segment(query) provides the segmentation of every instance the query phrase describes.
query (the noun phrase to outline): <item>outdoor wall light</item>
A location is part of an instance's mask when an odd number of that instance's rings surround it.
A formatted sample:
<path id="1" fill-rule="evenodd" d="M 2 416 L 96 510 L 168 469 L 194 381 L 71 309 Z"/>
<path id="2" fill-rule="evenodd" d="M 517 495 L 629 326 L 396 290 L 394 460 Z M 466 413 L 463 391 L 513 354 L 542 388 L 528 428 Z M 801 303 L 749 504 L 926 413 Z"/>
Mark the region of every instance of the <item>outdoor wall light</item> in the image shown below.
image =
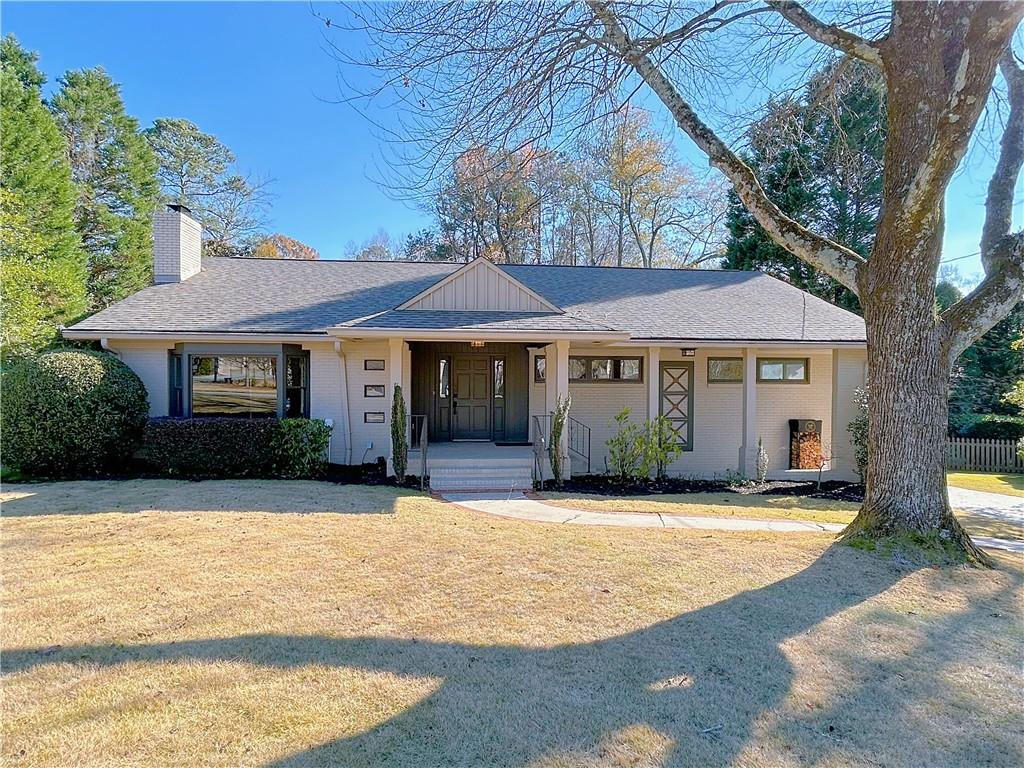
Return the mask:
<path id="1" fill-rule="evenodd" d="M 691 348 L 681 348 L 680 350 L 681 354 L 685 357 L 693 357 L 695 354 L 695 349 Z"/>
<path id="2" fill-rule="evenodd" d="M 481 348 L 485 346 L 485 342 L 483 341 L 472 341 L 469 343 L 470 347 L 477 348 Z"/>

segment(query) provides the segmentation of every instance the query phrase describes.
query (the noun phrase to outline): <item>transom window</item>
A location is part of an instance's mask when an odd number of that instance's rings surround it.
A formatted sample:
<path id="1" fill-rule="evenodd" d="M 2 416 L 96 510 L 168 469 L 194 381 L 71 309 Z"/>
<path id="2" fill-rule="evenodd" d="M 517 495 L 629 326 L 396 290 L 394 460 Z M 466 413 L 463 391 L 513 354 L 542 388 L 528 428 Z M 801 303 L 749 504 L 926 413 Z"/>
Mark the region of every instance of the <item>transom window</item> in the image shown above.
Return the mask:
<path id="1" fill-rule="evenodd" d="M 809 383 L 809 362 L 807 358 L 758 358 L 757 362 L 758 382 L 804 383 Z"/>
<path id="2" fill-rule="evenodd" d="M 743 381 L 743 358 L 708 357 L 708 364 L 707 379 L 709 383 L 734 383 Z"/>
<path id="3" fill-rule="evenodd" d="M 569 381 L 618 382 L 642 382 L 642 358 L 638 357 L 569 357 Z"/>

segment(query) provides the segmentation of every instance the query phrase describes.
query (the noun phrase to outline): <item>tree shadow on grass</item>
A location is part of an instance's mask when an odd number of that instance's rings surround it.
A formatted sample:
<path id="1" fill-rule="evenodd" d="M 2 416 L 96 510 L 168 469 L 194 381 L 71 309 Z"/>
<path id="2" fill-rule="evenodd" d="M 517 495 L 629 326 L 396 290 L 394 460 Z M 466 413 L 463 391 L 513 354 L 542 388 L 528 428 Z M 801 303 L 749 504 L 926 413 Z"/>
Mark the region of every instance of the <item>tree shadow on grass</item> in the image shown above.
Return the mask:
<path id="1" fill-rule="evenodd" d="M 635 748 L 621 743 L 625 734 L 644 729 L 665 746 L 665 766 L 712 766 L 732 763 L 758 727 L 758 718 L 777 707 L 790 690 L 796 672 L 779 647 L 787 639 L 808 632 L 824 620 L 887 590 L 905 574 L 853 550 L 831 548 L 803 572 L 640 630 L 607 639 L 549 647 L 489 646 L 394 638 L 256 635 L 131 646 L 109 645 L 5 650 L 1 661 L 5 675 L 42 665 L 83 662 L 107 667 L 129 662 L 208 661 L 236 660 L 272 668 L 292 668 L 316 664 L 439 679 L 436 691 L 379 725 L 281 758 L 273 766 L 342 765 L 436 766 L 447 765 L 527 766 L 544 757 L 564 756 L 565 762 Z M 823 755 L 835 746 L 825 732 L 819 737 Z"/>
<path id="2" fill-rule="evenodd" d="M 394 514 L 399 498 L 414 492 L 382 487 L 338 485 L 315 481 L 263 480 L 212 480 L 196 482 L 180 480 L 147 480 L 91 480 L 15 485 L 4 484 L 0 512 L 5 517 L 28 517 L 52 515 L 78 515 L 150 512 L 219 512 L 301 514 Z"/>

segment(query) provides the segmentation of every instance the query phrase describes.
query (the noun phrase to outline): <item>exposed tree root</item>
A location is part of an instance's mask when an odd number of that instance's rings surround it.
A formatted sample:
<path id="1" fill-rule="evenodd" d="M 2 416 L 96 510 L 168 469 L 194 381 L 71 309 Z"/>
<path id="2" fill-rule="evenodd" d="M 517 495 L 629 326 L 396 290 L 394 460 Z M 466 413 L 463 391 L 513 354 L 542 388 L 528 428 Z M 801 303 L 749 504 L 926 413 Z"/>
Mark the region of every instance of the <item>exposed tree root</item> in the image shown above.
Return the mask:
<path id="1" fill-rule="evenodd" d="M 840 541 L 856 548 L 871 551 L 879 551 L 887 555 L 897 553 L 918 564 L 946 564 L 951 565 L 965 563 L 980 567 L 994 567 L 994 562 L 984 551 L 977 547 L 951 511 L 947 509 L 941 513 L 939 526 L 924 530 L 895 524 L 890 516 L 862 507 L 857 516 L 840 535 Z"/>

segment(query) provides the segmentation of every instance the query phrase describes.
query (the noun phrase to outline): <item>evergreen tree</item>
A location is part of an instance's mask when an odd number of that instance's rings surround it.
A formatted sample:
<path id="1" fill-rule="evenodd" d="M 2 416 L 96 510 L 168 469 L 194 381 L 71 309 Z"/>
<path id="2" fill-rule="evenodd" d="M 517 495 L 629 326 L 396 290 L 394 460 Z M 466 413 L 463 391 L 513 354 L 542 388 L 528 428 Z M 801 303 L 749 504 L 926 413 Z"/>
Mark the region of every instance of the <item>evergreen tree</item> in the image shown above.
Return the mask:
<path id="1" fill-rule="evenodd" d="M 828 65 L 811 80 L 800 99 L 776 102 L 750 132 L 750 149 L 745 161 L 754 169 L 770 197 L 787 215 L 865 256 L 870 252 L 881 206 L 882 160 L 885 141 L 885 94 L 880 76 L 873 68 L 843 60 Z M 773 242 L 732 192 L 727 220 L 729 235 L 724 266 L 733 269 L 760 269 L 841 306 L 859 311 L 857 299 L 850 291 Z"/>
<path id="2" fill-rule="evenodd" d="M 151 220 L 159 195 L 156 159 L 135 118 L 126 115 L 119 87 L 101 67 L 68 72 L 59 80 L 61 88 L 51 101 L 50 106 L 67 143 L 72 175 L 77 187 L 76 222 L 88 260 L 88 291 L 91 310 L 101 309 L 149 285 L 152 273 L 152 247 Z"/>
<path id="3" fill-rule="evenodd" d="M 54 119 L 41 100 L 40 86 L 45 80 L 35 67 L 35 58 L 8 35 L 0 46 L 0 283 L 3 295 L 3 329 L 0 352 L 5 357 L 27 353 L 44 347 L 56 339 L 59 325 L 72 322 L 86 307 L 84 257 L 74 223 L 75 190 L 67 160 L 67 148 Z"/>
<path id="4" fill-rule="evenodd" d="M 165 202 L 187 206 L 203 225 L 205 235 L 204 252 L 210 255 L 243 255 L 251 250 L 249 243 L 258 236 L 265 225 L 269 180 L 246 177 L 233 172 L 235 157 L 231 150 L 214 136 L 203 132 L 191 121 L 175 118 L 159 118 L 144 132 L 158 160 L 158 175 Z"/>

